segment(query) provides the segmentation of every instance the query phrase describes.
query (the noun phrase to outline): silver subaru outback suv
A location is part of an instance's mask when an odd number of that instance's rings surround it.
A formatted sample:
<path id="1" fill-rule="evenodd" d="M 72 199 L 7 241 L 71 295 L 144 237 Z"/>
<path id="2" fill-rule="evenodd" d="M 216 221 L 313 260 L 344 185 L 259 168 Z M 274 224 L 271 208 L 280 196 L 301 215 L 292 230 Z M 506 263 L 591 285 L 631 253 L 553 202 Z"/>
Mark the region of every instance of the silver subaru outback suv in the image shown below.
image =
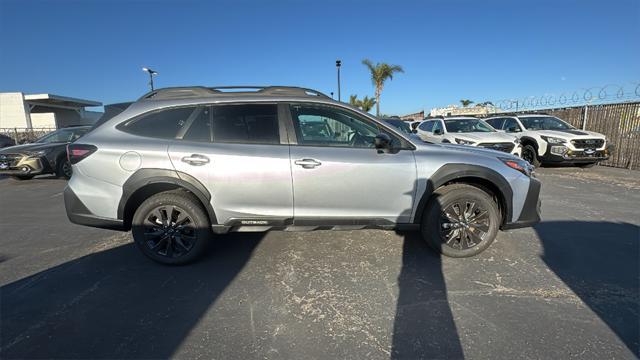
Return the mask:
<path id="1" fill-rule="evenodd" d="M 459 145 L 428 144 L 344 103 L 337 102 L 317 91 L 294 87 L 269 86 L 237 89 L 228 87 L 185 87 L 154 90 L 102 121 L 96 128 L 68 147 L 68 155 L 74 174 L 64 192 L 66 210 L 70 221 L 82 225 L 131 231 L 138 248 L 151 259 L 167 264 L 187 263 L 201 255 L 213 235 L 236 231 L 265 231 L 277 229 L 293 231 L 324 230 L 349 230 L 370 228 L 420 231 L 430 246 L 446 256 L 467 257 L 480 253 L 494 241 L 498 230 L 529 226 L 540 220 L 540 182 L 533 177 L 533 168 L 523 160 L 502 152 Z"/>

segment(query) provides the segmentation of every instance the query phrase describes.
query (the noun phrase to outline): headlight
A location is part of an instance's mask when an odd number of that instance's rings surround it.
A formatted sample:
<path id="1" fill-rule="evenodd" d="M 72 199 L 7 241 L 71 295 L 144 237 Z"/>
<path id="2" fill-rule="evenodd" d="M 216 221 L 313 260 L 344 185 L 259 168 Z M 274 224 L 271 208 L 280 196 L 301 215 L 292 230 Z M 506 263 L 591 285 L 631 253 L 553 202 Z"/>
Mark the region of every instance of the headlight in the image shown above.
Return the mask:
<path id="1" fill-rule="evenodd" d="M 472 141 L 465 140 L 463 139 L 455 138 L 456 143 L 464 145 L 471 145 L 475 143 Z"/>
<path id="2" fill-rule="evenodd" d="M 541 136 L 542 139 L 549 143 L 554 144 L 561 144 L 566 143 L 566 140 L 561 138 L 544 136 Z"/>
<path id="3" fill-rule="evenodd" d="M 533 174 L 534 167 L 526 161 L 522 159 L 514 158 L 499 158 L 505 165 L 511 168 L 520 172 L 529 177 Z"/>
<path id="4" fill-rule="evenodd" d="M 44 156 L 48 154 L 49 150 L 38 150 L 40 151 L 30 152 L 28 153 L 29 157 L 35 157 Z"/>

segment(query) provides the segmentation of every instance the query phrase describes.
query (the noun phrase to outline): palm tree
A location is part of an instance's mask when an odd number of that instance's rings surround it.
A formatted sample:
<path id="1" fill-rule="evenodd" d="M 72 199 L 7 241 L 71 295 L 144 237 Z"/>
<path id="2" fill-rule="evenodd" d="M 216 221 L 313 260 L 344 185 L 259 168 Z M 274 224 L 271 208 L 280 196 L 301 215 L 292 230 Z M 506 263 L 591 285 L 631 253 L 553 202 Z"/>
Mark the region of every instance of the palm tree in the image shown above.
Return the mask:
<path id="1" fill-rule="evenodd" d="M 475 102 L 467 99 L 461 99 L 460 102 L 462 105 L 462 106 L 466 108 L 468 106 L 473 103 Z"/>
<path id="2" fill-rule="evenodd" d="M 383 89 L 385 81 L 388 79 L 393 79 L 394 73 L 399 72 L 404 72 L 401 66 L 397 65 L 391 65 L 384 63 L 377 63 L 374 65 L 369 59 L 365 59 L 361 62 L 368 68 L 371 73 L 372 82 L 375 87 L 375 94 L 376 116 L 379 116 L 380 112 L 379 107 L 380 103 L 380 99 L 381 93 Z"/>
<path id="3" fill-rule="evenodd" d="M 369 112 L 377 103 L 376 99 L 365 96 L 363 99 L 358 101 L 359 105 L 360 108 L 365 112 Z"/>
<path id="4" fill-rule="evenodd" d="M 349 104 L 355 107 L 359 107 L 359 100 L 357 99 L 357 95 L 355 95 L 351 94 L 349 100 Z"/>

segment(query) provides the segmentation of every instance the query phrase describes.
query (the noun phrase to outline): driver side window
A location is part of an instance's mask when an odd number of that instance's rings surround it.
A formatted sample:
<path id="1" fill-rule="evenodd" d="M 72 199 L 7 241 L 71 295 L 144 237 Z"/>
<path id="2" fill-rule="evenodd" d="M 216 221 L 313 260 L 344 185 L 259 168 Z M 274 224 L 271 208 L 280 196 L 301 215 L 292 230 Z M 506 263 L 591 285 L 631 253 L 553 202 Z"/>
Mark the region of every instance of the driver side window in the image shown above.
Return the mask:
<path id="1" fill-rule="evenodd" d="M 374 124 L 358 117 L 354 114 L 344 110 L 328 106 L 314 105 L 292 105 L 290 109 L 299 145 L 342 147 L 370 148 L 374 147 L 374 138 L 381 130 Z"/>

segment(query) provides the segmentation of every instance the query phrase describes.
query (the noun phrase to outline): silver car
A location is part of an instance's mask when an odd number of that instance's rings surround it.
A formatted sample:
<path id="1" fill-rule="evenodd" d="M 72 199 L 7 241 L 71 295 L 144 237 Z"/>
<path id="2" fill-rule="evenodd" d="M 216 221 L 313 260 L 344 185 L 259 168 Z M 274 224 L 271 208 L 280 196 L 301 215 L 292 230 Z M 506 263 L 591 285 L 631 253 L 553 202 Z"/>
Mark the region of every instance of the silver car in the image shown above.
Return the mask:
<path id="1" fill-rule="evenodd" d="M 316 91 L 302 88 L 274 86 L 238 89 L 195 87 L 158 89 L 147 94 L 69 146 L 68 152 L 74 173 L 64 193 L 67 215 L 72 222 L 83 225 L 132 231 L 135 242 L 145 255 L 161 263 L 178 264 L 190 262 L 202 254 L 211 236 L 232 231 L 305 230 L 323 229 L 348 230 L 371 228 L 421 231 L 424 238 L 436 251 L 451 257 L 467 257 L 480 253 L 492 243 L 499 229 L 529 226 L 540 220 L 540 182 L 531 176 L 533 168 L 526 162 L 507 153 L 458 145 L 426 144 L 367 114 Z"/>

